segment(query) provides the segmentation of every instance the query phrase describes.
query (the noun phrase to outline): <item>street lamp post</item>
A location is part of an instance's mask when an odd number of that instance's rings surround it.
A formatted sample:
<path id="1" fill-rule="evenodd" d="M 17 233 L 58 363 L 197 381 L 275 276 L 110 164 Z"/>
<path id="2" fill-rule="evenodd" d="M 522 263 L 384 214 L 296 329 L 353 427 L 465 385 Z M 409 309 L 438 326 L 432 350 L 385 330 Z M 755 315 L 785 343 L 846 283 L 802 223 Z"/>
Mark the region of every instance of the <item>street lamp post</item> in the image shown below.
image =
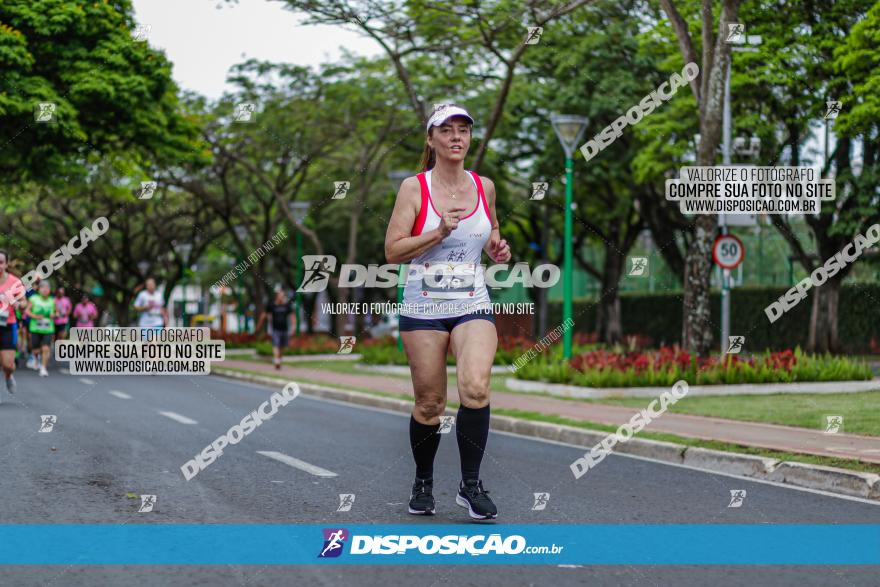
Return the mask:
<path id="1" fill-rule="evenodd" d="M 187 286 L 188 282 L 187 277 L 187 272 L 190 265 L 189 263 L 190 255 L 192 248 L 192 244 L 188 243 L 176 244 L 175 248 L 180 256 L 183 260 L 184 269 L 181 281 L 183 299 L 182 306 L 182 326 L 187 327 L 187 310 L 186 306 L 187 300 Z"/>
<path id="2" fill-rule="evenodd" d="M 298 288 L 301 281 L 302 239 L 302 234 L 298 227 L 302 226 L 310 206 L 309 202 L 290 202 L 288 206 L 297 227 L 295 236 L 296 242 L 295 273 L 295 282 Z M 295 288 L 293 294 L 296 320 L 295 333 L 298 338 L 301 332 L 300 319 L 300 298 Z"/>
<path id="3" fill-rule="evenodd" d="M 582 116 L 554 114 L 551 118 L 553 127 L 565 153 L 566 185 L 565 193 L 564 226 L 563 309 L 563 324 L 568 324 L 572 317 L 573 252 L 572 245 L 573 156 L 574 149 L 580 141 L 588 123 L 588 119 Z M 572 327 L 566 327 L 563 336 L 564 343 L 563 350 L 565 360 L 570 359 L 572 354 Z"/>
<path id="4" fill-rule="evenodd" d="M 246 312 L 244 311 L 241 297 L 240 288 L 234 288 L 237 305 L 237 309 L 238 331 L 242 333 L 241 323 L 243 318 L 244 324 L 244 331 L 245 333 L 249 332 L 249 326 Z M 240 224 L 233 227 L 233 229 L 237 238 L 241 243 L 245 242 L 247 235 L 247 227 Z"/>

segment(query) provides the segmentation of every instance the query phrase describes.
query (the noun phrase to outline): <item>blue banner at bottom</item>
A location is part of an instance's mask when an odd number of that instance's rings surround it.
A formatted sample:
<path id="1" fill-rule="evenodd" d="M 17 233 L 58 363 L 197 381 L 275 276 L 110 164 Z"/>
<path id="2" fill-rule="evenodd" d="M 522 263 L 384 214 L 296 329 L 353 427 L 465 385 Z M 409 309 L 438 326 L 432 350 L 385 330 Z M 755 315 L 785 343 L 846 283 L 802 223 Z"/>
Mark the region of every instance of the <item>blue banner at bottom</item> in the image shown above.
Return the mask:
<path id="1" fill-rule="evenodd" d="M 175 565 L 440 564 L 615 565 L 880 565 L 880 525 L 400 525 L 163 525 L 131 524 L 123 525 L 0 525 L 0 565 Z"/>

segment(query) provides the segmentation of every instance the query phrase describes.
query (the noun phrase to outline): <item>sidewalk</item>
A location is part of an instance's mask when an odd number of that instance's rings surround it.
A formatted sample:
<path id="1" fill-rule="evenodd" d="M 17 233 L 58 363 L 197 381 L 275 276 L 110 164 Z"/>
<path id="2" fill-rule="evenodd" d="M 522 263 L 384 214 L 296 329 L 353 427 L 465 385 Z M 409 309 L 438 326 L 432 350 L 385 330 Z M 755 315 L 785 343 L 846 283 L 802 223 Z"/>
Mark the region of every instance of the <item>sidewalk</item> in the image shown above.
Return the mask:
<path id="1" fill-rule="evenodd" d="M 672 434 L 683 437 L 694 438 L 796 453 L 852 459 L 872 463 L 880 463 L 880 438 L 847 434 L 828 434 L 814 430 L 776 425 L 729 420 L 718 418 L 667 413 L 650 423 L 646 430 Z M 577 401 L 496 391 L 492 390 L 491 406 L 498 408 L 533 412 L 616 426 L 628 422 L 635 412 L 635 408 L 582 403 Z M 343 385 L 370 391 L 398 394 L 413 395 L 412 382 L 406 379 L 362 372 L 348 374 L 308 368 L 284 366 L 276 372 L 271 364 L 234 360 L 227 360 L 215 366 L 252 371 L 261 374 L 275 374 L 293 379 L 300 378 L 329 385 Z M 457 388 L 449 386 L 447 392 L 448 401 L 459 403 Z"/>

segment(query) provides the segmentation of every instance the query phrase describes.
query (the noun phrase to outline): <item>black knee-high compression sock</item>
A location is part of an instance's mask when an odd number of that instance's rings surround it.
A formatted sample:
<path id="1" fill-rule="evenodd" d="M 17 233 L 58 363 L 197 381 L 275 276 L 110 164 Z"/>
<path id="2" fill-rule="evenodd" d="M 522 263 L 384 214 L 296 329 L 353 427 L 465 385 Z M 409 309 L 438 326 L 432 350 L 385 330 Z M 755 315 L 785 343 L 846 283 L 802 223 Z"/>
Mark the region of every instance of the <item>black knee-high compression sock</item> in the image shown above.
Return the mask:
<path id="1" fill-rule="evenodd" d="M 471 479 L 475 480 L 479 478 L 480 465 L 487 442 L 489 429 L 490 415 L 490 408 L 488 404 L 482 408 L 473 409 L 462 405 L 458 411 L 456 423 L 456 433 L 461 463 L 462 479 L 467 480 Z"/>
<path id="2" fill-rule="evenodd" d="M 435 425 L 427 425 L 420 423 L 411 415 L 410 424 L 410 439 L 412 451 L 416 465 L 416 476 L 422 479 L 433 478 L 433 467 L 434 459 L 440 443 L 440 435 L 438 431 L 440 427 L 439 423 Z"/>

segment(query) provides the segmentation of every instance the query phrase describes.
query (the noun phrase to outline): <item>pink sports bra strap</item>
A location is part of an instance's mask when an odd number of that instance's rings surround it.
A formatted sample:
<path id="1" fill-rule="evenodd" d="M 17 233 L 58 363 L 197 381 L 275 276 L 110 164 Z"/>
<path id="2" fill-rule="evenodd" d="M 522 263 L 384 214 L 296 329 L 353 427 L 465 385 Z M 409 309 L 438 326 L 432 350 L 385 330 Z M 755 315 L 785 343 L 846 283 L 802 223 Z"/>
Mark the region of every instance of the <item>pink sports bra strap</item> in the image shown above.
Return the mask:
<path id="1" fill-rule="evenodd" d="M 487 218 L 491 219 L 488 206 L 483 187 L 482 183 L 478 174 L 472 171 L 468 171 L 473 177 L 478 190 L 478 195 L 483 205 Z"/>
<path id="2" fill-rule="evenodd" d="M 421 232 L 424 226 L 427 216 L 427 210 L 429 203 L 429 190 L 426 179 L 425 173 L 420 173 L 416 176 L 420 184 L 421 190 L 421 204 L 419 213 L 417 217 L 410 236 L 418 236 Z"/>

